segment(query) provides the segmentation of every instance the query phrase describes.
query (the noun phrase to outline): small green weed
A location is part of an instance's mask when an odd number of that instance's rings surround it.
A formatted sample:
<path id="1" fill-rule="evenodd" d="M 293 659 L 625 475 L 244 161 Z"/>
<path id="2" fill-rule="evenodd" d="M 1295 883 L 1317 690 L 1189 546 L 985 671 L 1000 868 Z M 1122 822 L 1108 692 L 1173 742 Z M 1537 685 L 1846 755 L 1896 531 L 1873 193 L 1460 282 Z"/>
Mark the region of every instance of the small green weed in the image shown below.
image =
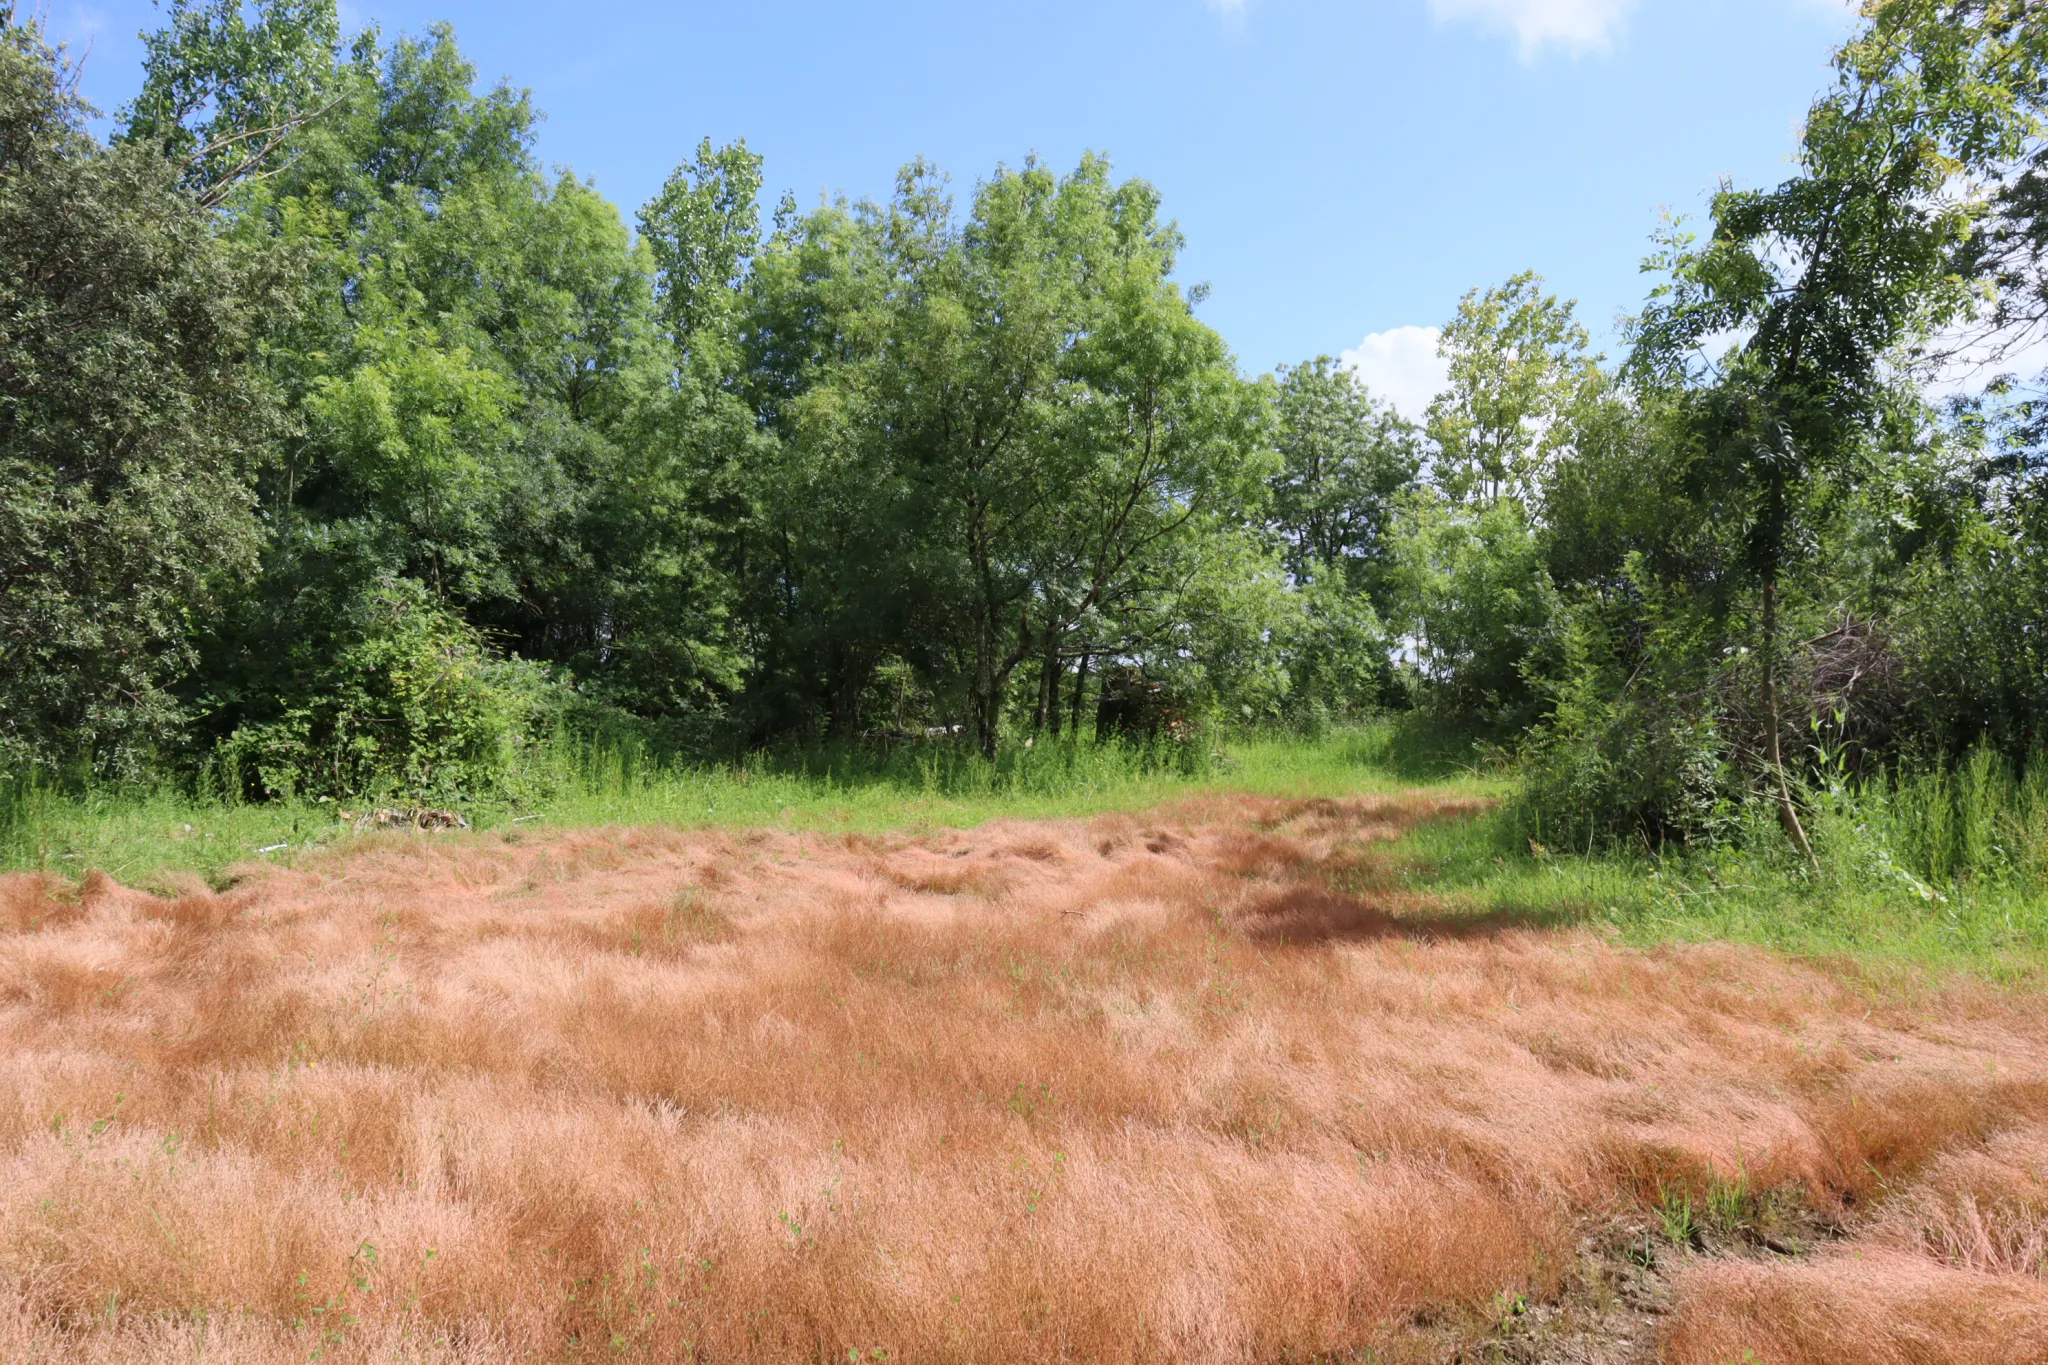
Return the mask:
<path id="1" fill-rule="evenodd" d="M 1660 1193 L 1658 1215 L 1665 1240 L 1675 1246 L 1688 1246 L 1693 1244 L 1699 1231 L 1691 1192 L 1682 1185 L 1668 1185 Z"/>

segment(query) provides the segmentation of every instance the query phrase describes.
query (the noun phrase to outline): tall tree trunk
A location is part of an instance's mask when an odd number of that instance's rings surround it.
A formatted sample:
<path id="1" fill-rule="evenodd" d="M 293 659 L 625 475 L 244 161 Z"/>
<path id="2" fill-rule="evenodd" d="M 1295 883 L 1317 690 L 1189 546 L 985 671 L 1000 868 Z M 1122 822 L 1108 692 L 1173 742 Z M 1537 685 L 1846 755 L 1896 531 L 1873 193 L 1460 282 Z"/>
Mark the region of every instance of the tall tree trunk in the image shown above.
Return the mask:
<path id="1" fill-rule="evenodd" d="M 1072 729 L 1078 739 L 1082 732 L 1083 709 L 1088 677 L 1090 658 L 1090 652 L 1084 648 L 1080 653 L 1077 670 L 1077 676 L 1072 705 Z"/>
<path id="2" fill-rule="evenodd" d="M 1047 684 L 1046 711 L 1052 737 L 1057 740 L 1061 734 L 1061 699 L 1060 692 L 1064 670 L 1064 665 L 1056 641 L 1048 646 L 1047 661 Z"/>
<path id="3" fill-rule="evenodd" d="M 1058 665 L 1055 631 L 1049 625 L 1045 635 L 1037 686 L 1037 697 L 1033 712 L 1032 725 L 1034 735 L 1044 732 L 1050 723 L 1056 732 L 1056 688 L 1054 672 Z"/>
<path id="4" fill-rule="evenodd" d="M 1028 658 L 1032 651 L 1028 611 L 1019 613 L 1017 645 L 1005 656 L 996 659 L 992 645 L 994 632 L 983 625 L 978 637 L 983 644 L 976 671 L 976 695 L 972 697 L 980 750 L 986 759 L 993 761 L 997 755 L 1002 706 L 1006 697 L 1008 684 L 1018 664 Z"/>
<path id="5" fill-rule="evenodd" d="M 973 740 L 986 757 L 994 757 L 996 739 L 991 721 L 993 687 L 990 631 L 987 610 L 984 606 L 976 612 L 975 631 L 974 666 L 969 692 L 970 717 Z"/>
<path id="6" fill-rule="evenodd" d="M 1768 756 L 1772 779 L 1775 786 L 1779 821 L 1788 837 L 1817 872 L 1818 863 L 1789 788 L 1789 781 L 1782 755 L 1782 720 L 1778 671 L 1779 629 L 1776 594 L 1776 573 L 1774 565 L 1766 575 L 1762 587 L 1764 650 L 1764 674 Z"/>

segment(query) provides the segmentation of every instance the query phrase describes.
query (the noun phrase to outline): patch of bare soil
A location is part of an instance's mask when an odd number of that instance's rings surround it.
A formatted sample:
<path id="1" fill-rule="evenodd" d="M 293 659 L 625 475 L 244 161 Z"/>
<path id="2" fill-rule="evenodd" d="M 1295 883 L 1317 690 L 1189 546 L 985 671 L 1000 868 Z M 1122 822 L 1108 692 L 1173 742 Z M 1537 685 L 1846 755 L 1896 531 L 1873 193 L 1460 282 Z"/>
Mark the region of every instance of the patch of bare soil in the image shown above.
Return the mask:
<path id="1" fill-rule="evenodd" d="M 2038 1000 L 1969 985 L 1878 992 L 1854 975 L 1725 945 L 1633 951 L 1582 931 L 1488 917 L 1408 888 L 1394 842 L 1415 823 L 1469 812 L 1421 800 L 1288 802 L 1213 798 L 1147 814 L 889 838 L 604 829 L 537 841 L 383 833 L 298 870 L 253 868 L 230 890 L 158 898 L 107 881 L 0 880 L 0 1358 L 122 1361 L 421 1360 L 1367 1361 L 1974 1362 L 2048 1360 L 2048 1022 Z"/>

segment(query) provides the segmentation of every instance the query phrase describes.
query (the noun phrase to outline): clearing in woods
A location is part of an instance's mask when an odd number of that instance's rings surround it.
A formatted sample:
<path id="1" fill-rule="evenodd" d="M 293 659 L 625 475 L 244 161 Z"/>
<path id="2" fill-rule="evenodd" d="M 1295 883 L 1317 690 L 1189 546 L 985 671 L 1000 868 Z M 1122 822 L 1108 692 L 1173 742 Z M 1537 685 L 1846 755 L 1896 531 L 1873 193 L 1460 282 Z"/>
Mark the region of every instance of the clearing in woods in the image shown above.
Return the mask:
<path id="1" fill-rule="evenodd" d="M 2048 1018 L 2035 995 L 1960 979 L 1905 979 L 1725 945 L 1631 948 L 1587 930 L 1486 916 L 1413 887 L 1402 837 L 1419 823 L 1469 816 L 1472 803 L 1414 794 L 1347 801 L 1205 796 L 1148 812 L 896 836 L 610 828 L 537 837 L 383 835 L 176 897 L 24 874 L 0 880 L 0 1357 L 12 1360 L 220 1360 L 1168 1361 L 2003 1362 L 2048 1358 Z"/>

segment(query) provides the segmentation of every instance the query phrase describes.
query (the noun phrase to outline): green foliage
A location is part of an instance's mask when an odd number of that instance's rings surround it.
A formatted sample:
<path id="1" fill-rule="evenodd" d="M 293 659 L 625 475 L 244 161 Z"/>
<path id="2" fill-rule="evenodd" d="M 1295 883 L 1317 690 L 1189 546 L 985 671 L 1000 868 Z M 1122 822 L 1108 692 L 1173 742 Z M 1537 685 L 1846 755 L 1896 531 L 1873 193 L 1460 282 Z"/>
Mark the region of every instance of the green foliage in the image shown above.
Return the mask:
<path id="1" fill-rule="evenodd" d="M 1956 82 L 1921 61 L 1932 50 L 1954 53 L 1946 37 L 1932 37 L 1933 49 L 1902 38 L 1892 24 L 1909 8 L 1929 32 L 1951 26 L 1949 17 L 1920 6 L 1900 6 L 1837 56 L 1837 82 L 1810 109 L 1794 176 L 1770 191 L 1722 189 L 1713 202 L 1713 231 L 1704 244 L 1672 225 L 1648 266 L 1667 275 L 1634 325 L 1631 369 L 1640 386 L 1676 395 L 1697 446 L 1685 478 L 1695 499 L 1719 503 L 1743 537 L 1736 568 L 1757 593 L 1757 642 L 1766 742 L 1758 759 L 1774 788 L 1779 822 L 1811 862 L 1814 855 L 1793 797 L 1783 750 L 1781 590 L 1788 569 L 1839 529 L 1833 518 L 1843 504 L 1830 485 L 1852 480 L 1871 439 L 1901 402 L 1898 362 L 1945 327 L 1967 318 L 1980 291 L 1967 270 L 1973 222 L 1980 209 L 1969 171 L 2018 152 L 2028 121 L 1982 105 L 1974 82 Z M 1710 337 L 1742 337 L 1718 362 L 1700 352 Z"/>
<path id="2" fill-rule="evenodd" d="M 1190 709 L 1241 724 L 1271 719 L 1290 705 L 1298 661 L 1286 642 L 1306 643 L 1308 598 L 1286 579 L 1273 550 L 1260 537 L 1221 522 L 1201 526 L 1162 549 L 1156 561 L 1161 587 L 1122 623 L 1122 656 L 1133 659 L 1144 674 L 1164 682 Z"/>
<path id="3" fill-rule="evenodd" d="M 885 201 L 760 208 L 763 162 L 743 144 L 699 143 L 630 222 L 590 184 L 537 164 L 529 94 L 480 82 L 449 29 L 344 38 L 331 0 L 172 0 L 112 146 L 97 144 L 33 26 L 6 25 L 0 98 L 0 305 L 0 769 L 224 776 L 235 793 L 292 802 L 384 790 L 475 805 L 525 801 L 574 775 L 564 744 L 644 752 L 673 774 L 687 755 L 852 752 L 900 766 L 905 733 L 962 727 L 973 755 L 920 754 L 928 780 L 948 790 L 1056 770 L 1111 687 L 1158 687 L 1190 721 L 1286 724 L 1301 733 L 1415 702 L 1433 724 L 1506 742 L 1525 765 L 1509 822 L 1536 845 L 1763 858 L 1758 811 L 1775 816 L 1814 877 L 1873 848 L 1932 891 L 1982 862 L 1955 799 L 1926 795 L 1981 741 L 2018 766 L 2043 743 L 2042 410 L 2016 385 L 1938 410 L 1923 385 L 1934 342 L 1966 320 L 2022 328 L 2046 319 L 2048 22 L 2007 0 L 1890 0 L 1842 51 L 1782 185 L 1718 193 L 1703 240 L 1668 227 L 1626 367 L 1608 373 L 1573 313 L 1531 273 L 1465 296 L 1441 337 L 1449 381 L 1417 431 L 1327 357 L 1248 379 L 1175 276 L 1182 242 L 1155 189 L 1090 154 L 1063 175 L 1031 159 L 954 194 L 937 169 L 913 161 Z M 1200 768 L 1206 743 L 1146 760 Z"/>
<path id="4" fill-rule="evenodd" d="M 1273 391 L 1276 446 L 1282 463 L 1271 478 L 1271 516 L 1293 592 L 1263 624 L 1286 675 L 1284 696 L 1275 688 L 1271 699 L 1241 697 L 1232 712 L 1248 718 L 1276 705 L 1296 724 L 1316 733 L 1334 717 L 1363 714 L 1395 697 L 1388 633 L 1381 617 L 1390 604 L 1394 522 L 1402 495 L 1414 485 L 1421 463 L 1419 435 L 1411 424 L 1370 396 L 1351 372 L 1320 356 L 1304 365 L 1282 368 Z"/>
<path id="5" fill-rule="evenodd" d="M 640 213 L 641 232 L 653 255 L 661 284 L 658 302 L 659 314 L 678 347 L 686 351 L 711 346 L 721 353 L 709 358 L 713 364 L 721 363 L 750 263 L 759 243 L 758 198 L 761 181 L 761 157 L 746 150 L 744 142 L 716 150 L 707 138 L 700 144 L 693 162 L 674 171 L 659 194 Z"/>
<path id="6" fill-rule="evenodd" d="M 1421 465 L 1420 440 L 1415 428 L 1387 406 L 1373 399 L 1355 375 L 1324 356 L 1299 366 L 1282 368 L 1272 394 L 1276 419 L 1274 441 L 1282 462 L 1272 479 L 1271 519 L 1284 547 L 1285 568 L 1298 582 L 1337 572 L 1347 588 L 1370 591 L 1379 588 L 1389 554 L 1388 535 L 1398 495 L 1415 481 Z"/>
<path id="7" fill-rule="evenodd" d="M 237 200 L 229 232 L 259 249 L 296 251 L 310 257 L 310 316 L 275 336 L 272 355 L 302 423 L 260 489 L 274 529 L 262 583 L 232 599 L 241 616 L 218 630 L 200 672 L 217 707 L 206 727 L 215 737 L 321 707 L 318 669 L 253 669 L 247 661 L 298 658 L 304 635 L 338 641 L 330 604 L 374 581 L 414 580 L 502 651 L 569 666 L 608 704 L 651 715 L 705 709 L 739 678 L 727 637 L 729 591 L 711 567 L 707 519 L 723 464 L 748 447 L 749 418 L 678 382 L 677 352 L 656 317 L 657 264 L 649 246 L 633 246 L 618 210 L 577 180 L 541 176 L 529 155 L 535 114 L 523 93 L 504 87 L 481 92 L 447 28 L 382 47 L 366 34 L 346 53 L 330 42 L 324 87 L 341 92 L 338 107 L 296 131 L 291 162 Z"/>
<path id="8" fill-rule="evenodd" d="M 1902 642 L 1919 731 L 1934 753 L 1958 754 L 1982 737 L 2017 761 L 2048 739 L 2048 642 L 2042 627 L 2048 620 L 2048 499 L 2035 492 L 2028 503 L 1997 519 L 1970 516 L 1949 547 L 1924 553 L 1909 567 L 1901 595 Z"/>
<path id="9" fill-rule="evenodd" d="M 1142 182 L 1113 183 L 1107 161 L 1091 156 L 1064 178 L 1033 162 L 979 184 L 966 220 L 957 222 L 942 180 L 922 163 L 906 168 L 890 204 L 830 205 L 802 217 L 787 213 L 755 263 L 746 335 L 756 373 L 748 379 L 781 438 L 776 460 L 751 487 L 765 533 L 753 541 L 751 606 L 762 628 L 764 728 L 854 734 L 873 669 L 891 656 L 918 668 L 932 694 L 950 699 L 985 755 L 996 752 L 1014 676 L 1035 661 L 1039 693 L 1033 725 L 1050 725 L 1066 675 L 1097 659 L 1179 648 L 1194 618 L 1170 605 L 1206 580 L 1203 558 L 1236 556 L 1233 528 L 1263 493 L 1265 406 L 1170 278 L 1180 238 L 1158 219 L 1158 195 Z"/>
<path id="10" fill-rule="evenodd" d="M 358 366 L 344 375 L 318 377 L 304 403 L 315 436 L 326 444 L 338 494 L 344 488 L 355 515 L 388 529 L 406 568 L 424 579 L 436 593 L 472 600 L 509 592 L 493 513 L 504 501 L 511 472 L 505 468 L 515 391 L 504 375 L 483 367 L 462 346 L 446 347 L 409 328 L 357 333 Z"/>
<path id="11" fill-rule="evenodd" d="M 1526 735 L 1510 814 L 1521 835 L 1533 845 L 1585 851 L 1633 846 L 1654 851 L 1719 842 L 1739 833 L 1739 809 L 1747 795 L 1716 713 L 1718 669 L 1701 647 L 1701 621 L 1681 600 L 1659 599 L 1638 558 L 1630 561 L 1639 598 L 1625 612 L 1607 611 L 1589 598 L 1568 613 L 1549 713 Z"/>
<path id="12" fill-rule="evenodd" d="M 1456 317 L 1444 328 L 1438 350 L 1447 362 L 1449 388 L 1430 405 L 1426 430 L 1436 446 L 1435 477 L 1455 497 L 1489 502 L 1506 496 L 1533 502 L 1544 467 L 1571 439 L 1573 410 L 1599 384 L 1598 359 L 1585 354 L 1589 336 L 1573 317 L 1575 305 L 1542 293 L 1540 276 L 1525 271 L 1496 288 L 1470 292 L 1461 300 Z"/>
<path id="13" fill-rule="evenodd" d="M 1885 870 L 1904 874 L 1909 887 L 1956 892 L 1968 887 L 1988 885 L 2037 890 L 2048 886 L 2048 758 L 2037 752 L 2023 768 L 2016 767 L 1989 745 L 1979 745 L 1959 762 L 1912 769 L 1860 792 L 1833 790 L 1827 799 L 1845 848 Z"/>
<path id="14" fill-rule="evenodd" d="M 83 129 L 84 111 L 34 25 L 0 26 L 0 382 L 0 771 L 83 762 L 104 772 L 133 771 L 177 733 L 182 711 L 170 689 L 192 664 L 189 632 L 219 578 L 249 570 L 260 532 L 249 481 L 280 418 L 257 361 L 261 327 L 295 307 L 278 274 L 282 266 L 222 241 L 176 186 L 173 168 L 141 146 L 99 147 Z"/>
<path id="15" fill-rule="evenodd" d="M 339 40 L 336 8 L 329 0 L 281 0 L 251 9 L 240 0 L 170 0 L 164 28 L 145 36 L 145 87 L 125 112 L 123 140 L 149 147 L 177 168 L 184 186 L 202 206 L 220 204 L 242 181 L 274 174 L 280 153 L 294 144 L 309 121 L 329 111 L 344 97 L 337 88 L 332 54 Z"/>
<path id="16" fill-rule="evenodd" d="M 277 690 L 282 707 L 271 719 L 243 722 L 216 747 L 208 763 L 213 781 L 230 794 L 284 799 L 383 794 L 446 805 L 514 793 L 526 778 L 520 750 L 533 742 L 536 723 L 547 723 L 549 683 L 530 666 L 493 660 L 473 628 L 434 601 L 418 583 L 400 578 L 376 585 L 348 608 L 331 636 L 314 641 L 283 666 L 291 684 Z"/>
<path id="17" fill-rule="evenodd" d="M 2039 981 L 2048 963 L 2048 888 L 2012 878 L 1987 876 L 1939 889 L 1906 867 L 1880 834 L 1885 814 L 1874 789 L 1863 788 L 1841 805 L 1815 798 L 1809 807 L 1818 868 L 1784 841 L 1769 803 L 1747 803 L 1736 811 L 1740 827 L 1721 841 L 1690 848 L 1674 843 L 1655 853 L 1638 843 L 1604 852 L 1569 854 L 1557 843 L 1531 849 L 1525 827 L 1513 809 L 1474 821 L 1423 826 L 1411 839 L 1416 887 L 1462 901 L 1472 911 L 1530 924 L 1588 924 L 1631 943 L 1730 939 L 1833 960 L 1856 959 L 1874 975 L 1931 969 Z"/>
<path id="18" fill-rule="evenodd" d="M 1352 589 L 1342 567 L 1320 562 L 1310 566 L 1296 584 L 1299 613 L 1278 640 L 1288 673 L 1285 709 L 1294 721 L 1316 733 L 1334 717 L 1362 716 L 1394 699 L 1395 689 L 1391 659 L 1394 643 L 1367 593 Z"/>
<path id="19" fill-rule="evenodd" d="M 1414 642 L 1414 669 L 1422 696 L 1438 709 L 1480 716 L 1497 726 L 1523 726 L 1535 718 L 1542 702 L 1536 681 L 1555 670 L 1560 600 L 1544 565 L 1541 545 L 1519 500 L 1505 497 L 1477 506 L 1455 503 L 1426 488 L 1407 498 L 1395 526 L 1390 580 L 1396 625 Z"/>

